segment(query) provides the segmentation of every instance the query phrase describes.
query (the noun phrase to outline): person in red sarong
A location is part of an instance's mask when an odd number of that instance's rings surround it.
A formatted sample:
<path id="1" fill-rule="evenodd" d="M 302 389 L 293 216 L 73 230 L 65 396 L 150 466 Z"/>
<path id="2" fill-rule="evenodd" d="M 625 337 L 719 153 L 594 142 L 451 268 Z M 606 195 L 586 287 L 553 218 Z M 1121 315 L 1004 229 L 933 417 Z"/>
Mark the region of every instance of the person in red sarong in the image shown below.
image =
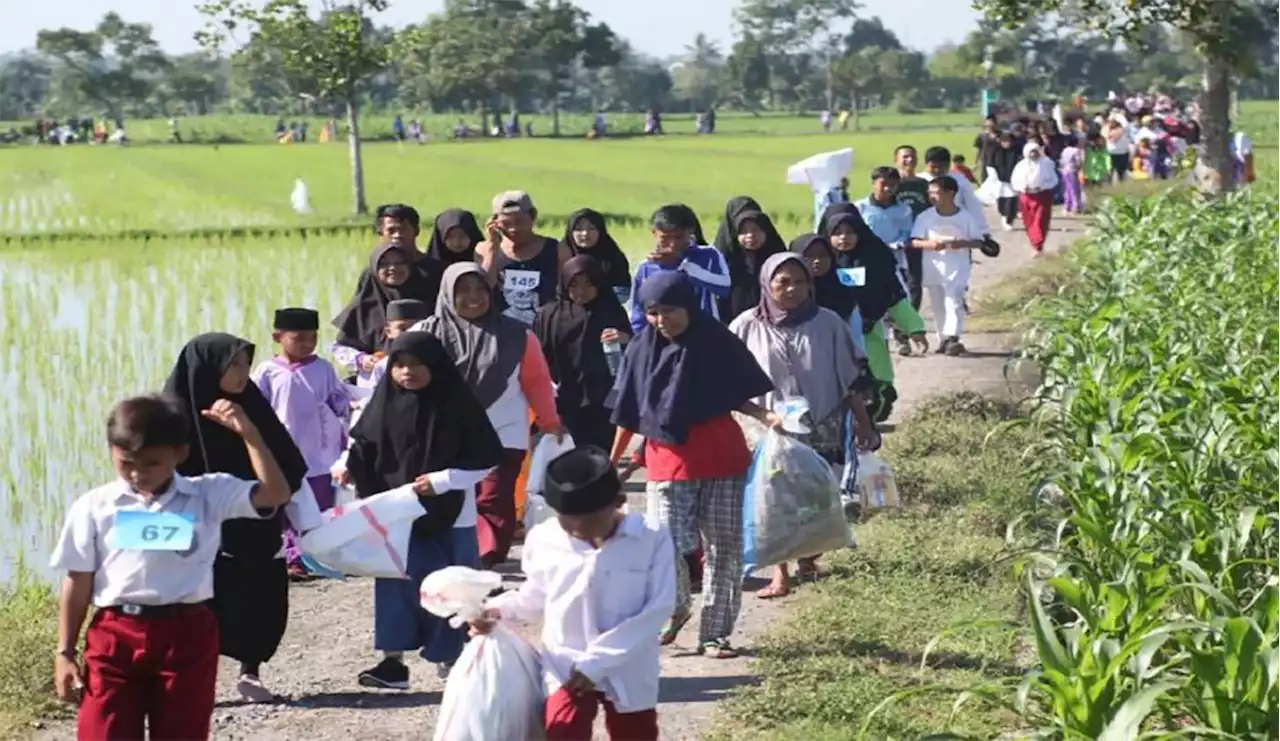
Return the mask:
<path id="1" fill-rule="evenodd" d="M 1028 142 L 1024 147 L 1023 158 L 1014 168 L 1010 181 L 1011 187 L 1019 193 L 1019 208 L 1029 241 L 1036 255 L 1042 254 L 1050 226 L 1053 201 L 1053 191 L 1058 183 L 1058 176 L 1052 162 L 1045 155 L 1037 142 Z"/>

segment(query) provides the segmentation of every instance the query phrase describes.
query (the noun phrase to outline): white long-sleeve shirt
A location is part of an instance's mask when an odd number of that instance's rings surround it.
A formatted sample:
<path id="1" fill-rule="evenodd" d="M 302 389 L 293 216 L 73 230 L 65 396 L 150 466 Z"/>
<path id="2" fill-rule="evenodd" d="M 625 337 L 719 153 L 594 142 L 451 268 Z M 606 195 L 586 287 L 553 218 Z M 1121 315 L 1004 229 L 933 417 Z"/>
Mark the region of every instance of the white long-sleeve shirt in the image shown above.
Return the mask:
<path id="1" fill-rule="evenodd" d="M 950 173 L 943 173 L 951 176 L 958 186 L 954 203 L 963 211 L 969 214 L 982 229 L 983 236 L 990 233 L 983 205 L 973 185 L 966 178 L 957 176 Z M 925 179 L 930 181 L 934 178 L 925 171 L 919 175 Z"/>
<path id="2" fill-rule="evenodd" d="M 635 515 L 625 515 L 615 534 L 598 549 L 568 535 L 554 518 L 534 527 L 526 537 L 522 564 L 526 579 L 518 591 L 506 592 L 489 601 L 488 606 L 498 609 L 504 619 L 528 623 L 542 619 L 543 671 L 549 695 L 566 682 L 575 669 L 590 679 L 623 714 L 656 708 L 660 674 L 658 635 L 675 608 L 675 550 L 668 528 Z"/>

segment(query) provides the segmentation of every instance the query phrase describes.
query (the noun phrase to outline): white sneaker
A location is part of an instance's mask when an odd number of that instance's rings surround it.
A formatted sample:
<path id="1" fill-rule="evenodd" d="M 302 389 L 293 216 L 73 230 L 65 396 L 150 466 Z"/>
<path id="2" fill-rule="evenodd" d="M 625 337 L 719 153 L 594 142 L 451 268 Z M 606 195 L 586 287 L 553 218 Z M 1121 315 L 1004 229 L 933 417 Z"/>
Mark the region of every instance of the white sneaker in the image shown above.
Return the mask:
<path id="1" fill-rule="evenodd" d="M 1008 232 L 1014 230 L 1013 225 L 1008 222 L 1002 221 L 1002 226 L 1003 230 Z"/>
<path id="2" fill-rule="evenodd" d="M 274 702 L 277 697 L 261 682 L 260 678 L 242 674 L 237 684 L 237 691 L 245 700 L 251 703 L 267 703 Z"/>

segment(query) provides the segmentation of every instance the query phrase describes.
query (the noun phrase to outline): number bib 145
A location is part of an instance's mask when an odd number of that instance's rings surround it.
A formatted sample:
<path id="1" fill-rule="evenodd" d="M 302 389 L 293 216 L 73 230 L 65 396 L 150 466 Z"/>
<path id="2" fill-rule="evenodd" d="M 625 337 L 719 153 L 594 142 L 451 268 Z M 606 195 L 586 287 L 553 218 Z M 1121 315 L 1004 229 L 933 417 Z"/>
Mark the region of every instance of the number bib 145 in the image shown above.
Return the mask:
<path id="1" fill-rule="evenodd" d="M 194 516 L 186 513 L 156 512 L 137 510 L 125 510 L 117 513 L 112 533 L 113 547 L 122 550 L 170 551 L 185 551 L 191 548 L 194 537 Z"/>

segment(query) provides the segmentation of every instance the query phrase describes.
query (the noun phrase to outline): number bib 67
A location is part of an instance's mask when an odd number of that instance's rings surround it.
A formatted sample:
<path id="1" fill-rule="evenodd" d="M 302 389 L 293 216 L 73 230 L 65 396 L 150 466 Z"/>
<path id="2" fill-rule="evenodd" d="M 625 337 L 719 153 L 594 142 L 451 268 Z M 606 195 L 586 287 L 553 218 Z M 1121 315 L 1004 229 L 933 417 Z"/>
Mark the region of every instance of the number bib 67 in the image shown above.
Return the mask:
<path id="1" fill-rule="evenodd" d="M 156 512 L 137 510 L 127 510 L 117 512 L 112 535 L 113 547 L 122 550 L 166 551 L 185 551 L 191 548 L 194 537 L 194 516 L 186 513 Z"/>

